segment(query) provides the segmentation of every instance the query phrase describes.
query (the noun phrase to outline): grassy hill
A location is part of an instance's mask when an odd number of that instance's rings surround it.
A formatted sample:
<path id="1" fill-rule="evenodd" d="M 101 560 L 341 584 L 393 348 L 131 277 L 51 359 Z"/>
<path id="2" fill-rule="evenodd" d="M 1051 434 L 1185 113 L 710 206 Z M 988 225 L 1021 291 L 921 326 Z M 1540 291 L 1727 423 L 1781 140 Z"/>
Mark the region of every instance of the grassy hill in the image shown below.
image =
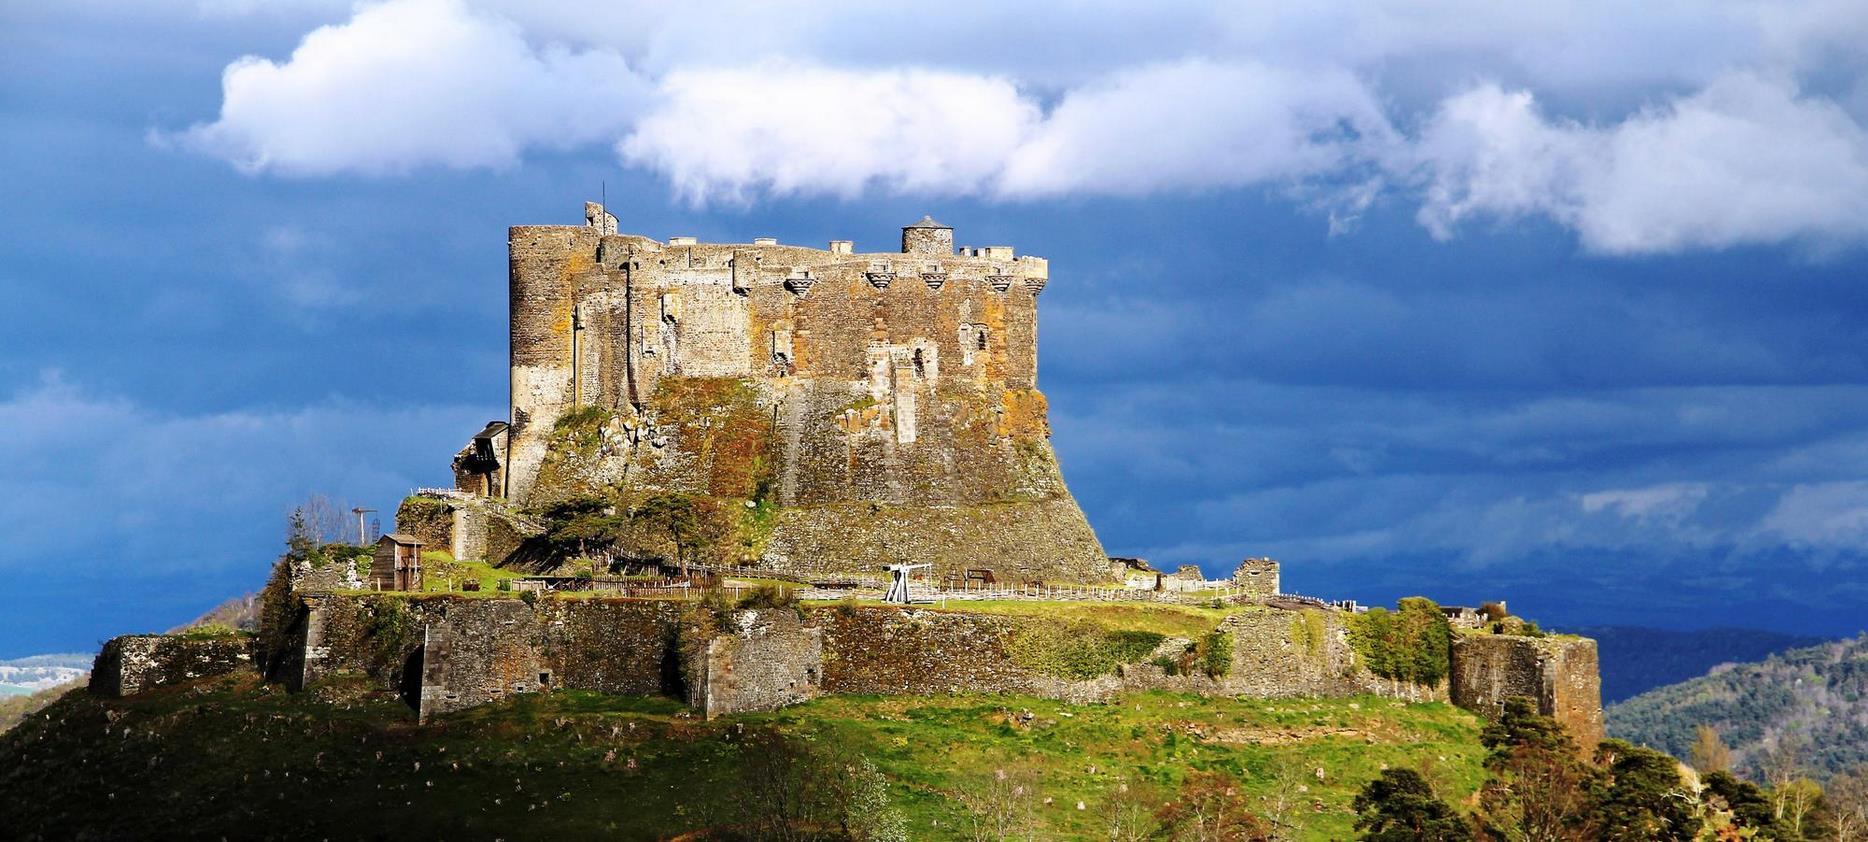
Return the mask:
<path id="1" fill-rule="evenodd" d="M 414 838 L 728 838 L 763 815 L 792 810 L 808 821 L 842 773 L 867 759 L 887 777 L 887 801 L 900 811 L 911 839 L 972 839 L 981 822 L 1031 830 L 1036 838 L 1108 838 L 1110 825 L 1160 808 L 1198 770 L 1236 777 L 1256 813 L 1297 829 L 1296 838 L 1339 839 L 1352 835 L 1351 802 L 1359 788 L 1388 766 L 1421 769 L 1451 801 L 1469 797 L 1482 780 L 1479 719 L 1454 707 L 1377 698 L 1242 700 L 1141 693 L 1107 705 L 1077 706 L 1018 696 L 832 697 L 777 712 L 700 721 L 674 701 L 567 692 L 523 696 L 417 726 L 406 706 L 356 683 L 333 683 L 292 695 L 246 676 L 228 676 L 111 702 L 72 692 L 0 740 L 0 824 L 17 838 L 354 838 L 393 835 Z"/>
<path id="2" fill-rule="evenodd" d="M 1787 651 L 1756 662 L 1722 666 L 1701 677 L 1644 693 L 1606 709 L 1609 735 L 1660 748 L 1679 757 L 1686 757 L 1698 724 L 1713 726 L 1733 751 L 1734 764 L 1740 769 L 1755 769 L 1766 747 L 1784 736 L 1807 745 L 1804 758 L 1811 771 L 1823 777 L 1868 761 L 1868 636 Z"/>
<path id="3" fill-rule="evenodd" d="M 1722 628 L 1682 631 L 1630 626 L 1594 626 L 1567 630 L 1597 640 L 1602 676 L 1603 703 L 1610 704 L 1634 697 L 1649 690 L 1700 676 L 1719 664 L 1760 660 L 1775 652 L 1822 643 L 1822 638 L 1792 635 L 1752 629 Z"/>

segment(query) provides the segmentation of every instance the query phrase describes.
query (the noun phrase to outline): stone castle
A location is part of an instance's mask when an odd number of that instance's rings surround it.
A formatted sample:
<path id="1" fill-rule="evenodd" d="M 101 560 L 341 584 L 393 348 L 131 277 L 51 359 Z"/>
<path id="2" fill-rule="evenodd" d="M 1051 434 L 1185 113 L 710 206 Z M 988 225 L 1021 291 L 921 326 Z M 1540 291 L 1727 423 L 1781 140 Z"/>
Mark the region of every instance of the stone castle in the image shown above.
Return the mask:
<path id="1" fill-rule="evenodd" d="M 619 495 L 625 502 L 662 491 L 709 497 L 726 509 L 755 503 L 775 511 L 740 561 L 798 573 L 828 566 L 867 571 L 905 560 L 932 562 L 941 573 L 985 565 L 1017 580 L 1098 581 L 1110 578 L 1103 549 L 1063 481 L 1050 445 L 1046 400 L 1037 387 L 1037 304 L 1049 276 L 1045 259 L 1014 254 L 1012 247 L 955 248 L 953 230 L 928 218 L 902 229 L 900 251 L 857 254 L 848 240 L 832 241 L 823 249 L 779 244 L 769 238 L 729 245 L 619 234 L 614 216 L 590 203 L 582 226 L 519 226 L 511 229 L 511 421 L 490 423 L 454 461 L 457 488 L 534 508 L 578 494 Z M 568 433 L 567 419 L 596 427 Z"/>
<path id="2" fill-rule="evenodd" d="M 265 598 L 269 616 L 255 639 L 124 636 L 105 645 L 92 681 L 95 692 L 120 696 L 219 672 L 250 668 L 297 689 L 343 674 L 363 674 L 403 695 L 425 718 L 525 693 L 565 689 L 679 696 L 709 715 L 775 708 L 825 694 L 1021 692 L 1087 702 L 1145 689 L 1260 697 L 1374 694 L 1496 711 L 1506 697 L 1529 696 L 1588 746 L 1602 733 L 1595 643 L 1576 637 L 1530 635 L 1503 610 L 1446 609 L 1448 635 L 1431 645 L 1448 669 L 1428 682 L 1376 674 L 1358 606 L 1284 594 L 1275 560 L 1247 558 L 1229 580 L 1211 581 L 1192 565 L 1168 574 L 1134 558 L 1108 558 L 1064 483 L 1048 440 L 1047 403 L 1037 388 L 1037 300 L 1048 279 L 1047 262 L 1000 247 L 955 249 L 952 230 L 928 218 L 902 229 L 901 251 L 857 254 L 846 240 L 815 250 L 762 239 L 740 245 L 617 234 L 616 218 L 590 203 L 584 225 L 511 228 L 511 402 L 509 419 L 487 423 L 454 458 L 455 489 L 411 496 L 397 513 L 397 533 L 382 537 L 366 580 L 353 565 L 287 556 Z M 1168 637 L 1093 676 L 1057 673 L 1043 646 L 1087 647 L 1106 629 L 1049 615 L 1043 603 L 1023 612 L 967 611 L 982 587 L 996 599 L 1161 602 L 1225 609 L 1201 637 Z M 801 604 L 709 606 L 695 595 L 723 584 L 691 572 L 665 529 L 637 528 L 636 515 L 679 502 L 691 528 L 708 527 L 727 574 L 789 579 L 815 593 Z M 615 569 L 564 574 L 569 561 L 527 557 L 565 510 L 603 513 L 604 535 L 669 578 L 649 589 Z M 904 563 L 931 565 L 942 607 L 878 604 L 853 576 Z M 423 557 L 434 551 L 438 562 L 475 561 L 549 574 L 502 580 L 496 592 L 424 579 Z M 1213 654 L 1210 672 L 1185 669 L 1196 650 Z M 557 588 L 607 592 L 539 598 Z"/>

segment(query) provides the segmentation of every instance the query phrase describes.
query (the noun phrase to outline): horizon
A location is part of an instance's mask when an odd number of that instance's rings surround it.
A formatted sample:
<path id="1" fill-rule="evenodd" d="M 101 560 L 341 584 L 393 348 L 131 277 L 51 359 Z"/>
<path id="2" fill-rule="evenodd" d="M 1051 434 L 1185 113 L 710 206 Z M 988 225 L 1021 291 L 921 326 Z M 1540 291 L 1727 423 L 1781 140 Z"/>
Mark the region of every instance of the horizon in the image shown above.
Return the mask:
<path id="1" fill-rule="evenodd" d="M 716 12 L 770 25 L 759 35 L 708 32 L 701 18 L 648 7 L 582 17 L 551 7 L 445 0 L 262 4 L 177 1 L 101 16 L 89 4 L 0 10 L 0 131 L 8 140 L 0 273 L 12 295 L 0 344 L 0 413 L 17 444 L 4 481 L 0 658 L 83 651 L 114 635 L 170 629 L 260 585 L 283 548 L 286 510 L 313 493 L 390 512 L 414 488 L 449 485 L 448 459 L 482 423 L 506 415 L 507 226 L 581 223 L 582 202 L 606 197 L 624 232 L 716 242 L 855 240 L 857 251 L 892 251 L 899 227 L 931 214 L 967 245 L 1010 245 L 1051 265 L 1039 317 L 1039 370 L 1064 475 L 1108 553 L 1225 576 L 1245 556 L 1277 557 L 1291 592 L 1384 605 L 1417 593 L 1453 605 L 1500 599 L 1548 627 L 1745 628 L 1840 639 L 1864 632 L 1868 590 L 1868 64 L 1847 39 L 1868 32 L 1868 11 L 1806 7 L 1754 14 L 1615 9 L 1556 27 L 1533 10 L 1487 10 L 1488 34 L 1454 27 L 1434 38 L 1387 18 L 1332 39 L 1345 11 L 1316 6 L 1264 24 L 1191 3 L 1142 21 L 1117 10 L 1035 13 L 1031 24 L 982 4 L 889 16 L 831 4 L 781 26 L 756 6 L 720 3 Z M 978 40 L 922 36 L 937 23 Z"/>

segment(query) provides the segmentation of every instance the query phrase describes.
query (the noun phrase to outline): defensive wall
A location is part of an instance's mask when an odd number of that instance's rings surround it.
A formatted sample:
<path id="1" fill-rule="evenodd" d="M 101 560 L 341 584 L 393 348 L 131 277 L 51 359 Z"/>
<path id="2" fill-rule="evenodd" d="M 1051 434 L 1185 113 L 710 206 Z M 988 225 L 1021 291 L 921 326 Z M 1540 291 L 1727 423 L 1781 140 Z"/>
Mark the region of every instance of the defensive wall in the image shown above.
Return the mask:
<path id="1" fill-rule="evenodd" d="M 924 695 L 1009 692 L 1090 704 L 1142 689 L 1263 698 L 1373 694 L 1415 701 L 1445 701 L 1492 716 L 1508 696 L 1530 697 L 1586 747 L 1603 736 L 1595 643 L 1581 638 L 1456 634 L 1450 651 L 1450 679 L 1430 687 L 1378 677 L 1360 664 L 1342 611 L 1261 607 L 1228 616 L 1217 627 L 1230 641 L 1231 654 L 1223 674 L 1166 665 L 1193 647 L 1195 640 L 1171 636 L 1091 677 L 1048 672 L 1035 648 L 1062 632 L 1069 647 L 1089 645 L 1097 630 L 1044 617 L 887 606 L 826 604 L 734 611 L 730 618 L 709 617 L 694 603 L 675 600 L 466 598 L 442 596 L 307 594 L 278 651 L 256 653 L 269 676 L 299 690 L 339 673 L 362 674 L 404 695 L 424 719 L 526 693 L 575 688 L 622 695 L 665 695 L 683 699 L 706 715 L 774 709 L 826 694 Z M 255 665 L 248 636 L 206 639 L 136 634 L 111 640 L 99 655 L 90 685 L 95 694 L 120 696 Z"/>

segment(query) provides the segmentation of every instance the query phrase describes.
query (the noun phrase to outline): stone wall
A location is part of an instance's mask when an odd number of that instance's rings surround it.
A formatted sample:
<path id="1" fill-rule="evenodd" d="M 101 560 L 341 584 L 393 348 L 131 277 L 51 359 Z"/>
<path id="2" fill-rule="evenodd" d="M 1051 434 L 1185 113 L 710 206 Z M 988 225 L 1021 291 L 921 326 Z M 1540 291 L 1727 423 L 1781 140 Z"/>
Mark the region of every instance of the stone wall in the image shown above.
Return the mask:
<path id="1" fill-rule="evenodd" d="M 537 533 L 539 529 L 511 512 L 503 503 L 489 498 L 412 496 L 404 500 L 396 514 L 396 529 L 422 541 L 424 549 L 448 552 L 455 559 L 499 563 L 517 550 L 526 537 Z"/>
<path id="2" fill-rule="evenodd" d="M 701 679 L 697 687 L 689 688 L 688 699 L 709 718 L 737 712 L 773 710 L 813 699 L 822 692 L 823 658 L 823 629 L 805 626 L 797 611 L 787 608 L 738 611 L 735 615 L 736 631 L 707 641 L 705 664 L 694 671 Z"/>
<path id="3" fill-rule="evenodd" d="M 1595 641 L 1570 637 L 1535 637 L 1461 633 L 1454 636 L 1451 664 L 1451 699 L 1456 705 L 1494 716 L 1508 697 L 1519 696 L 1535 699 L 1540 712 L 1556 719 L 1578 742 L 1581 749 L 1588 751 L 1603 737 L 1599 666 Z"/>
<path id="4" fill-rule="evenodd" d="M 756 496 L 782 511 L 767 534 L 745 536 L 746 559 L 772 568 L 837 567 L 840 573 L 866 572 L 903 558 L 936 563 L 940 575 L 965 567 L 993 567 L 1003 581 L 1100 581 L 1108 577 L 1102 547 L 1065 486 L 1049 443 L 1048 407 L 1036 387 L 1037 296 L 1048 280 L 1048 262 L 999 248 L 954 253 L 855 253 L 772 244 L 708 244 L 607 234 L 592 226 L 522 226 L 511 229 L 511 427 L 507 468 L 509 498 L 526 506 L 593 492 L 633 499 L 664 492 L 710 496 L 735 507 Z M 737 458 L 757 461 L 770 475 L 722 486 L 718 437 L 749 429 L 749 418 L 766 439 Z M 754 396 L 750 415 L 703 399 L 709 392 L 681 388 L 683 380 L 727 380 Z M 607 412 L 601 435 L 566 438 L 556 421 L 577 406 Z M 850 537 L 857 550 L 823 552 L 824 533 Z M 692 397 L 684 406 L 657 402 L 672 387 Z M 882 547 L 883 537 L 896 535 L 902 545 Z"/>
<path id="5" fill-rule="evenodd" d="M 251 636 L 241 634 L 215 637 L 195 637 L 171 635 L 131 635 L 114 638 L 103 646 L 94 663 L 88 687 L 93 694 L 111 697 L 128 696 L 156 688 L 210 676 L 222 675 L 252 666 Z"/>
<path id="6" fill-rule="evenodd" d="M 1594 642 L 1579 639 L 1457 635 L 1450 684 L 1428 687 L 1376 677 L 1357 661 L 1341 611 L 1258 607 L 1229 617 L 1218 628 L 1232 640 L 1232 658 L 1226 675 L 1172 674 L 1154 661 L 1183 652 L 1193 641 L 1168 636 L 1154 652 L 1096 678 L 1068 680 L 1022 665 L 1017 648 L 1021 634 L 1053 618 L 886 606 L 814 605 L 802 609 L 739 611 L 732 634 L 697 636 L 696 604 L 676 601 L 611 599 L 521 601 L 517 599 L 372 595 L 308 595 L 302 634 L 303 687 L 339 669 L 367 673 L 386 686 L 402 688 L 425 717 L 527 693 L 559 688 L 683 698 L 709 715 L 773 709 L 829 693 L 893 695 L 1021 692 L 1077 703 L 1104 701 L 1134 690 L 1157 690 L 1246 697 L 1291 697 L 1372 694 L 1417 701 L 1449 701 L 1488 714 L 1508 695 L 1529 695 L 1587 745 L 1601 738 L 1601 719 Z"/>

